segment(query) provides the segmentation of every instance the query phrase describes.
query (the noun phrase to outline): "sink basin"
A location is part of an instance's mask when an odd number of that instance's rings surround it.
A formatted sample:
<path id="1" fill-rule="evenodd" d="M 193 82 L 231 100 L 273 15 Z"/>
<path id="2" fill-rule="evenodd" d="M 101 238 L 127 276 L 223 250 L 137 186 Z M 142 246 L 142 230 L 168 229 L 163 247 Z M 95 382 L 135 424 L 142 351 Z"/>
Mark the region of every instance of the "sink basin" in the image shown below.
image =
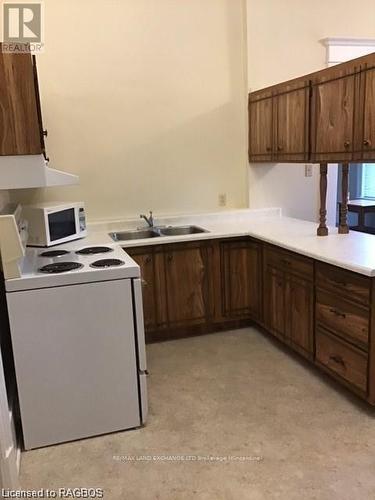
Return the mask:
<path id="1" fill-rule="evenodd" d="M 109 234 L 111 238 L 115 241 L 119 241 L 134 240 L 150 238 L 156 237 L 160 237 L 160 233 L 155 230 L 151 229 L 145 229 L 143 230 L 134 230 L 118 232 L 113 232 Z"/>
<path id="2" fill-rule="evenodd" d="M 178 226 L 158 227 L 134 230 L 130 230 L 117 232 L 113 232 L 109 233 L 110 237 L 117 242 L 122 241 L 144 239 L 157 237 L 178 236 L 188 235 L 193 234 L 204 233 L 208 232 L 208 231 L 200 227 L 193 225 L 187 226 Z"/>
<path id="3" fill-rule="evenodd" d="M 191 225 L 193 226 L 172 226 L 168 227 L 160 228 L 160 231 L 161 235 L 166 236 L 173 236 L 186 235 L 202 233 L 208 232 L 208 231 L 204 229 L 197 226 Z"/>

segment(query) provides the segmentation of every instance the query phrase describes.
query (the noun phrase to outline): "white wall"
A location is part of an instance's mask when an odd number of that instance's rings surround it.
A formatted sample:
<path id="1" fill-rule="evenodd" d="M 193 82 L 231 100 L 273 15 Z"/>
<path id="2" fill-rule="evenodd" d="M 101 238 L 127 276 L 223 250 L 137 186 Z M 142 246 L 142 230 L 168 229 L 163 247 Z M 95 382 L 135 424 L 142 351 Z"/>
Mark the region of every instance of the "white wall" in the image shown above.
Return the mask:
<path id="1" fill-rule="evenodd" d="M 375 35 L 375 2 L 371 0 L 363 0 L 359 3 L 336 0 L 317 0 L 313 2 L 305 0 L 247 0 L 248 32 L 248 72 L 249 90 L 255 90 L 321 69 L 326 66 L 326 49 L 319 41 L 327 36 L 367 37 L 372 39 Z M 249 188 L 250 206 L 256 208 L 268 206 L 272 198 L 272 204 L 282 206 L 284 214 L 316 221 L 319 207 L 318 200 L 319 167 L 314 165 L 312 178 L 304 178 L 304 165 L 256 165 L 249 165 Z M 330 207 L 330 217 L 333 221 L 334 202 Z"/>
<path id="2" fill-rule="evenodd" d="M 44 199 L 85 200 L 90 219 L 123 217 L 153 209 L 157 213 L 218 210 L 218 193 L 227 193 L 228 208 L 247 207 L 247 140 L 246 103 L 247 99 L 246 66 L 246 5 L 245 0 L 99 0 L 45 0 L 46 52 L 38 57 L 41 93 L 45 125 L 49 132 L 47 143 L 48 153 L 55 167 L 81 175 L 81 186 L 17 193 L 16 197 L 23 201 Z"/>

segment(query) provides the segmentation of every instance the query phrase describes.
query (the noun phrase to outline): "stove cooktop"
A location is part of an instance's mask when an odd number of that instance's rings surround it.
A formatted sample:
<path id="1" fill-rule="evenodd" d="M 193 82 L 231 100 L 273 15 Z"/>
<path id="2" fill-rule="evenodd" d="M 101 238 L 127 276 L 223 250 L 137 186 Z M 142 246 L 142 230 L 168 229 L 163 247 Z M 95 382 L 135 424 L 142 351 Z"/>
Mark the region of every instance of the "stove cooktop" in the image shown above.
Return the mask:
<path id="1" fill-rule="evenodd" d="M 98 268 L 105 268 L 121 266 L 125 264 L 125 262 L 119 259 L 102 259 L 96 261 L 91 264 L 91 267 Z"/>
<path id="2" fill-rule="evenodd" d="M 39 267 L 39 272 L 50 274 L 55 273 L 63 273 L 75 270 L 77 270 L 83 267 L 83 264 L 76 262 L 56 262 L 58 263 L 54 263 L 46 265 L 40 268 Z"/>
<path id="3" fill-rule="evenodd" d="M 69 254 L 70 252 L 66 250 L 61 249 L 59 250 L 51 250 L 45 251 L 38 255 L 41 257 L 48 257 L 50 258 L 57 257 Z"/>
<path id="4" fill-rule="evenodd" d="M 112 248 L 105 246 L 94 246 L 90 247 L 86 247 L 79 250 L 75 252 L 76 254 L 81 255 L 93 255 L 103 253 L 113 252 L 113 248 Z"/>

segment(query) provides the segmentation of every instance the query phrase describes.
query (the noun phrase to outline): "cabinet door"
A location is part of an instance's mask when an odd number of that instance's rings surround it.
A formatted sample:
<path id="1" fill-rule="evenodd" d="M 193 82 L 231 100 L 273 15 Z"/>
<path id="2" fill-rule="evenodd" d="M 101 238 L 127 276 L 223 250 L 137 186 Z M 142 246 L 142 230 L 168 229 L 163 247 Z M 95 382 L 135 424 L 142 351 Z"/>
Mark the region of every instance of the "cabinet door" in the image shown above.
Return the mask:
<path id="1" fill-rule="evenodd" d="M 312 161 L 320 161 L 349 160 L 353 158 L 354 119 L 356 88 L 356 74 L 346 76 L 313 85 L 313 115 L 312 138 Z"/>
<path id="2" fill-rule="evenodd" d="M 286 304 L 288 304 L 288 315 L 286 333 L 286 337 L 295 348 L 310 358 L 313 352 L 313 286 L 311 282 L 292 276 L 288 276 L 286 290 Z"/>
<path id="3" fill-rule="evenodd" d="M 29 54 L 3 54 L 0 46 L 0 155 L 16 155 L 41 154 L 43 150 L 41 138 L 40 123 L 38 113 L 37 100 L 32 59 Z"/>
<path id="4" fill-rule="evenodd" d="M 249 160 L 254 162 L 261 161 L 269 161 L 272 159 L 273 139 L 273 125 L 272 121 L 273 117 L 273 101 L 272 96 L 255 101 L 249 101 Z"/>
<path id="5" fill-rule="evenodd" d="M 164 253 L 166 298 L 168 322 L 168 326 L 173 327 L 193 325 L 207 322 L 211 315 L 209 278 L 208 245 L 201 243 L 172 245 L 171 247 L 165 247 Z"/>
<path id="6" fill-rule="evenodd" d="M 126 250 L 140 267 L 141 271 L 143 304 L 145 328 L 146 330 L 155 329 L 157 321 L 157 316 L 155 294 L 155 273 L 153 253 L 151 247 L 148 252 L 142 253 L 145 251 L 133 251 L 130 249 Z"/>
<path id="7" fill-rule="evenodd" d="M 284 338 L 285 334 L 286 311 L 285 304 L 285 282 L 284 273 L 271 266 L 266 266 L 264 278 L 265 295 L 264 293 L 265 302 L 264 321 L 267 328 L 278 337 Z"/>
<path id="8" fill-rule="evenodd" d="M 370 160 L 375 160 L 375 68 L 365 71 L 361 75 L 361 98 L 362 112 L 359 118 L 360 121 L 359 126 L 361 130 L 357 146 L 357 150 L 361 152 L 359 159 Z"/>
<path id="9" fill-rule="evenodd" d="M 294 161 L 303 161 L 308 159 L 309 149 L 308 137 L 309 111 L 309 87 L 305 87 L 294 91 L 286 92 L 275 97 L 276 114 L 275 141 L 275 153 L 274 160 L 279 162 Z"/>
<path id="10" fill-rule="evenodd" d="M 260 318 L 261 302 L 261 248 L 259 244 L 248 240 L 244 241 L 240 241 L 226 242 L 221 245 L 221 265 L 222 287 L 222 302 L 223 316 L 228 318 L 249 317 L 256 319 Z"/>

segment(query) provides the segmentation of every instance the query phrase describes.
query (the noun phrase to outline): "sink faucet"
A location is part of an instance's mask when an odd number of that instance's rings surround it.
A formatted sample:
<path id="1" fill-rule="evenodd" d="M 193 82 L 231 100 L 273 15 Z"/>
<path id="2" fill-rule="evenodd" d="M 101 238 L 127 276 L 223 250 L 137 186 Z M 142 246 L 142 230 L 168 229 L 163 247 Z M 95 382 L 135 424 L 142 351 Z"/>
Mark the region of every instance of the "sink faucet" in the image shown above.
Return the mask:
<path id="1" fill-rule="evenodd" d="M 144 219 L 151 228 L 154 226 L 154 222 L 153 213 L 154 212 L 150 211 L 150 215 L 148 218 L 146 215 L 142 214 L 141 213 L 140 218 Z"/>

